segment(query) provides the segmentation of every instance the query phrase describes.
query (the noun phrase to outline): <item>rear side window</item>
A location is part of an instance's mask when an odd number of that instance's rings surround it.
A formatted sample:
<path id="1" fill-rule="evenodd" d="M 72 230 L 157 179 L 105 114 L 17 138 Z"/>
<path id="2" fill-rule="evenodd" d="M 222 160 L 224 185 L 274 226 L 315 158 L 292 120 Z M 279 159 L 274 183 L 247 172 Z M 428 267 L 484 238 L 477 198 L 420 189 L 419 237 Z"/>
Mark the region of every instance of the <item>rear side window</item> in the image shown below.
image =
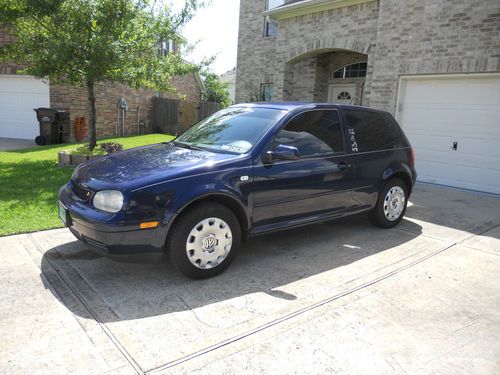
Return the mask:
<path id="1" fill-rule="evenodd" d="M 345 110 L 346 124 L 346 131 L 349 137 L 348 142 L 352 152 L 362 152 L 382 150 L 396 148 L 406 146 L 404 137 L 401 130 L 395 120 L 388 114 L 368 111 L 356 110 Z"/>
<path id="2" fill-rule="evenodd" d="M 280 144 L 297 147 L 301 157 L 309 157 L 329 154 L 343 152 L 343 141 L 338 112 L 333 110 L 314 110 L 299 114 L 295 117 L 278 133 L 273 142 L 274 146 Z"/>

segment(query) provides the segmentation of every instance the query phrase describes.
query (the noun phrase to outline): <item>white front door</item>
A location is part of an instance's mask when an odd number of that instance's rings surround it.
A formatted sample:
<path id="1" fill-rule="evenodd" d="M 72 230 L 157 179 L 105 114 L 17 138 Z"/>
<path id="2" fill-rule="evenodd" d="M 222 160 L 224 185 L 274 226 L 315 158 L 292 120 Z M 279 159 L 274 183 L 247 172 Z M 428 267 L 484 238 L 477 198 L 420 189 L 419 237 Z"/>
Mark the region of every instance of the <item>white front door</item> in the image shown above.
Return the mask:
<path id="1" fill-rule="evenodd" d="M 479 74 L 464 76 L 435 76 L 423 78 L 409 77 L 402 79 L 401 91 L 398 119 L 415 150 L 418 179 L 423 181 L 500 194 L 500 75 Z"/>
<path id="2" fill-rule="evenodd" d="M 354 104 L 355 100 L 356 88 L 356 84 L 333 84 L 329 86 L 329 91 L 328 102 L 336 104 Z"/>
<path id="3" fill-rule="evenodd" d="M 49 84 L 41 80 L 36 79 L 30 76 L 14 75 L 0 75 L 0 137 L 26 139 L 34 139 L 39 133 L 39 127 L 34 108 L 43 107 L 50 107 Z"/>

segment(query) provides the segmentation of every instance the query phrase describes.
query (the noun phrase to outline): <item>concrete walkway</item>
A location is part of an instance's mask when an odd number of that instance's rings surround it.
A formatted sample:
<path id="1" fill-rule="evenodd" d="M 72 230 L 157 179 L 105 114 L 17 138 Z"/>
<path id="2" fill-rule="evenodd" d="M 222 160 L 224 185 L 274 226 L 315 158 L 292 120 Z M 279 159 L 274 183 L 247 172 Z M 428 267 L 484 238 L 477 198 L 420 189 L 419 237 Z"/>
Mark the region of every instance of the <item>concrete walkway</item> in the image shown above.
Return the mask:
<path id="1" fill-rule="evenodd" d="M 37 146 L 34 140 L 17 139 L 7 138 L 0 138 L 0 151 L 8 151 L 21 149 L 35 147 Z"/>
<path id="2" fill-rule="evenodd" d="M 500 198 L 423 185 L 419 185 L 412 197 L 406 220 L 394 230 L 383 230 L 373 227 L 362 217 L 341 222 L 318 225 L 252 239 L 245 244 L 242 254 L 223 275 L 209 280 L 195 281 L 187 279 L 172 270 L 168 264 L 148 264 L 117 263 L 95 255 L 78 243 L 66 229 L 0 238 L 0 252 L 3 261 L 0 265 L 0 373 L 180 373 L 225 374 L 258 373 L 435 374 L 496 374 L 500 369 Z"/>

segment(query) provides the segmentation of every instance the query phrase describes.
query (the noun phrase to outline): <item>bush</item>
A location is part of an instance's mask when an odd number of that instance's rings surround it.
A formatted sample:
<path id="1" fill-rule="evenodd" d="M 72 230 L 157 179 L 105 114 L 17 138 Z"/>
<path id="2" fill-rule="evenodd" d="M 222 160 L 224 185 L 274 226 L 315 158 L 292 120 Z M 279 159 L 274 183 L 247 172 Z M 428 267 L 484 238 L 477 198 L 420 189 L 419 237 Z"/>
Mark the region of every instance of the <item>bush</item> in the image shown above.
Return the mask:
<path id="1" fill-rule="evenodd" d="M 104 142 L 106 143 L 101 143 L 96 146 L 91 152 L 89 149 L 89 144 L 82 145 L 75 149 L 69 151 L 70 154 L 75 155 L 105 155 L 114 153 L 123 150 L 123 146 L 121 144 L 112 142 Z"/>
<path id="2" fill-rule="evenodd" d="M 101 149 L 102 150 L 107 154 L 109 154 L 121 151 L 123 150 L 123 146 L 121 144 L 112 142 L 108 142 L 104 143 L 98 144 L 97 148 Z"/>
<path id="3" fill-rule="evenodd" d="M 70 154 L 75 155 L 105 155 L 106 153 L 105 151 L 97 147 L 92 151 L 89 150 L 89 146 L 90 145 L 87 144 L 80 146 L 77 148 L 69 151 Z"/>

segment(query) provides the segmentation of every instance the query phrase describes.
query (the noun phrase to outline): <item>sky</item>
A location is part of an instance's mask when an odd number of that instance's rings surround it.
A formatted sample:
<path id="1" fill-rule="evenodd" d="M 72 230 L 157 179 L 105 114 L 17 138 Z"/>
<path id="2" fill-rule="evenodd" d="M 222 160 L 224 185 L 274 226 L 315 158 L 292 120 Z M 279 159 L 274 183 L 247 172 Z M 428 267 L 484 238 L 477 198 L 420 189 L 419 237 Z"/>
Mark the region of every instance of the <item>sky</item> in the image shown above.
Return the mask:
<path id="1" fill-rule="evenodd" d="M 190 44 L 197 43 L 193 51 L 187 55 L 187 60 L 197 63 L 203 59 L 216 55 L 216 59 L 209 69 L 218 74 L 222 74 L 236 66 L 239 13 L 239 0 L 211 0 L 211 4 L 205 8 L 198 10 L 195 16 L 181 31 L 181 35 L 187 39 Z M 173 10 L 177 11 L 182 8 L 185 0 L 170 0 Z"/>

